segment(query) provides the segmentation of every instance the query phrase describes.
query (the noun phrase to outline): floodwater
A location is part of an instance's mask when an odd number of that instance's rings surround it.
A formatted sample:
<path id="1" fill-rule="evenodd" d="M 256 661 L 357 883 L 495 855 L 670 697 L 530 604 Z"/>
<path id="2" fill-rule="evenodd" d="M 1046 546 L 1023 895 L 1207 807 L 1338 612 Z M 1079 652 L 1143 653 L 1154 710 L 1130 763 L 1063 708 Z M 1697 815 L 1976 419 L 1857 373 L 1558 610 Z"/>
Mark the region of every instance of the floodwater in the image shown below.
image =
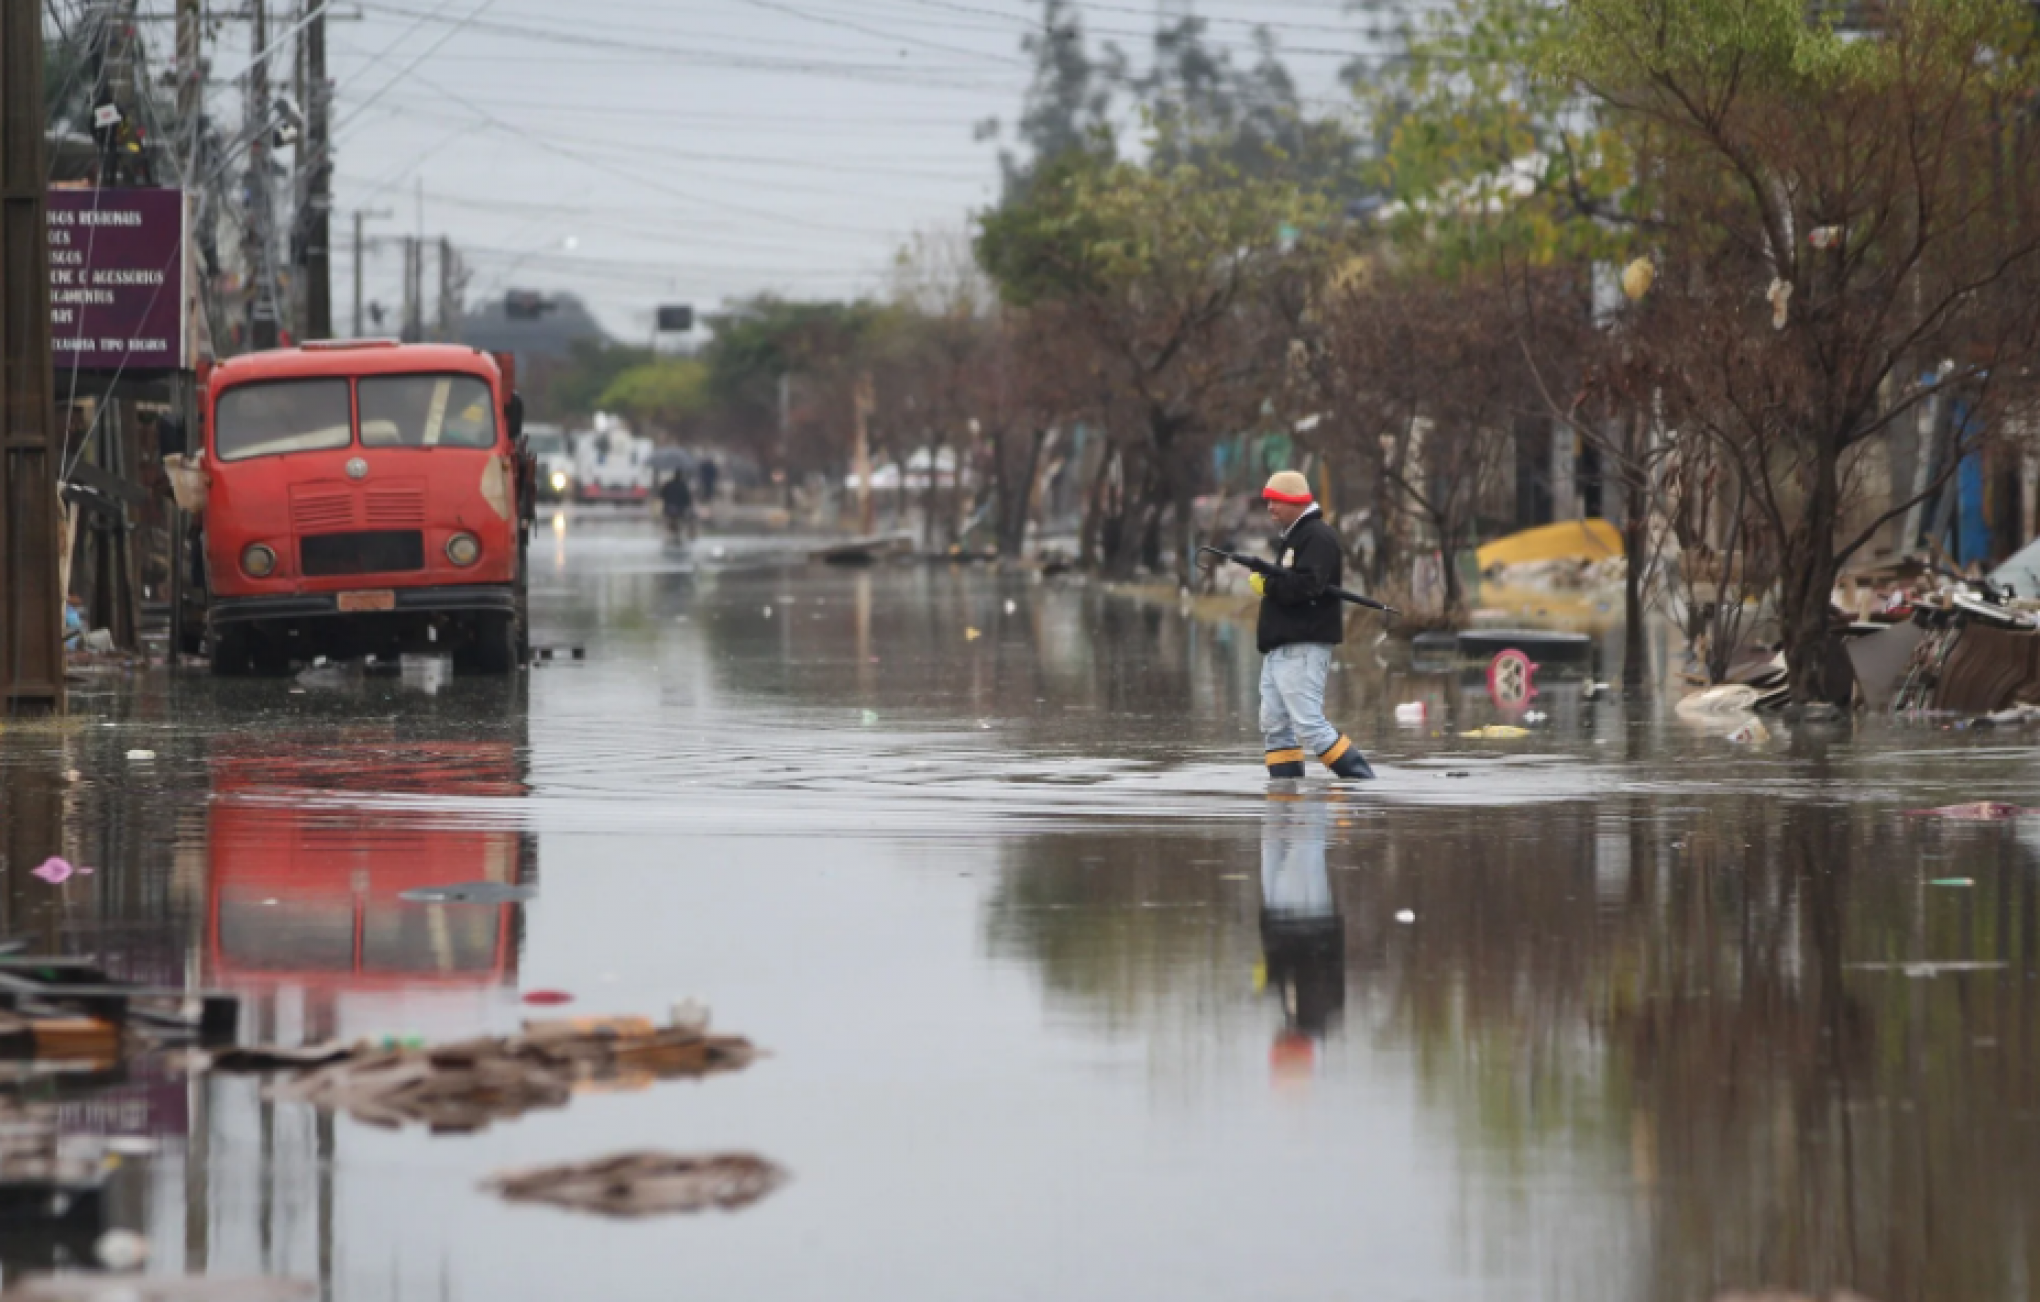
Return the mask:
<path id="1" fill-rule="evenodd" d="M 67 724 L 5 731 L 6 932 L 152 982 L 242 991 L 245 1039 L 464 1034 L 515 1028 L 528 990 L 571 992 L 570 1013 L 652 1013 L 691 997 L 770 1054 L 742 1073 L 580 1097 L 466 1137 L 387 1132 L 264 1099 L 252 1078 L 186 1078 L 142 1062 L 123 1079 L 60 1091 L 69 1127 L 156 1137 L 115 1209 L 149 1237 L 154 1271 L 295 1275 L 335 1299 L 1639 1299 L 1700 1302 L 1737 1287 L 1852 1288 L 1876 1300 L 2029 1298 L 2040 1276 L 2040 848 L 2030 822 L 1955 822 L 1907 812 L 1968 801 L 2032 801 L 2032 738 L 1892 722 L 1786 729 L 1754 746 L 1545 684 L 1545 722 L 1523 741 L 1464 741 L 1437 731 L 1497 721 L 1479 686 L 1385 669 L 1360 618 L 1337 673 L 1335 708 L 1383 773 L 1373 786 L 1265 783 L 1255 728 L 1252 634 L 1089 588 L 938 566 L 842 571 L 791 563 L 764 543 L 711 539 L 676 557 L 640 521 L 577 519 L 540 533 L 534 554 L 536 640 L 559 650 L 516 685 L 457 679 L 433 695 L 393 679 L 233 683 L 162 673 L 81 688 Z M 501 1202 L 475 1185 L 498 1169 L 640 1149 L 753 1152 L 788 1168 L 788 1185 L 739 1213 L 622 1222 Z M 525 904 L 414 904 L 403 891 L 472 880 L 531 885 Z M 0 1240 L 8 1275 L 68 1251 L 26 1234 Z M 25 871 L 57 848 L 97 871 L 52 887 Z M 1432 728 L 1397 729 L 1393 704 L 1428 699 Z"/>

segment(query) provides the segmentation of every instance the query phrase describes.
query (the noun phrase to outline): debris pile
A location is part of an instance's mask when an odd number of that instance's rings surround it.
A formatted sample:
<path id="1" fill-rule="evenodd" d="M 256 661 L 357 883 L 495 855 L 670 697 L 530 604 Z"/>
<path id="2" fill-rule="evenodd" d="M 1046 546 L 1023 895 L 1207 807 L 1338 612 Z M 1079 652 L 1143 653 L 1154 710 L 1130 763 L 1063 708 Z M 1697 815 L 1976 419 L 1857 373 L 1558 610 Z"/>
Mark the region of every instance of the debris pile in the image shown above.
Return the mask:
<path id="1" fill-rule="evenodd" d="M 521 1035 L 482 1038 L 430 1047 L 365 1042 L 350 1046 L 326 1045 L 297 1049 L 255 1048 L 216 1054 L 211 1065 L 221 1071 L 285 1071 L 293 1073 L 269 1087 L 269 1097 L 348 1114 L 359 1122 L 392 1128 L 419 1123 L 438 1133 L 468 1133 L 536 1109 L 563 1106 L 575 1091 L 592 1088 L 641 1088 L 657 1080 L 699 1077 L 746 1067 L 756 1054 L 747 1039 L 709 1035 L 701 1024 L 660 1027 L 641 1017 L 528 1020 Z"/>
<path id="2" fill-rule="evenodd" d="M 238 1019 L 238 999 L 225 993 L 137 986 L 113 980 L 90 959 L 53 956 L 0 955 L 0 1078 L 15 1080 L 67 1072 L 109 1070 L 129 1051 L 195 1041 L 206 1044 L 232 1041 Z"/>
<path id="3" fill-rule="evenodd" d="M 482 1187 L 512 1201 L 543 1203 L 615 1217 L 635 1217 L 672 1213 L 696 1213 L 712 1209 L 732 1211 L 754 1204 L 785 1182 L 786 1171 L 772 1163 L 747 1153 L 691 1156 L 639 1151 L 591 1161 L 502 1173 L 484 1182 Z"/>

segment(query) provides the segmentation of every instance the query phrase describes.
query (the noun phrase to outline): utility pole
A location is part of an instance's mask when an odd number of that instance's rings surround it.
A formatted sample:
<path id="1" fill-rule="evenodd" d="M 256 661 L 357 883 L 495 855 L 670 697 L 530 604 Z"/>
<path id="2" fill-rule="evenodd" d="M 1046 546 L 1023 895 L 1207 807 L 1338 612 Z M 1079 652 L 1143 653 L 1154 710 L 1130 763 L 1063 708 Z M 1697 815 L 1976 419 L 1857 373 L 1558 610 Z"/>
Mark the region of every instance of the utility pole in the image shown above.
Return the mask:
<path id="1" fill-rule="evenodd" d="M 57 555 L 56 488 L 60 444 L 56 437 L 48 280 L 42 6 L 39 0 L 0 0 L 0 697 L 8 714 L 49 713 L 63 709 L 65 697 Z"/>
<path id="2" fill-rule="evenodd" d="M 300 218 L 303 241 L 303 269 L 305 280 L 303 339 L 320 340 L 332 337 L 330 226 L 332 162 L 330 154 L 330 100 L 326 64 L 326 0 L 300 0 L 311 12 L 302 33 L 304 82 L 302 104 L 306 124 L 300 140 L 300 167 L 307 173 Z"/>
<path id="3" fill-rule="evenodd" d="M 366 249 L 364 234 L 364 220 L 388 218 L 394 215 L 390 209 L 357 210 L 353 211 L 353 262 L 352 335 L 356 338 L 364 337 L 364 264 Z"/>
<path id="4" fill-rule="evenodd" d="M 423 333 L 422 286 L 422 243 L 416 235 L 408 235 L 404 237 L 403 299 L 400 332 L 401 341 L 412 343 L 421 341 Z"/>
<path id="5" fill-rule="evenodd" d="M 247 109 L 249 200 L 249 238 L 255 245 L 249 266 L 255 281 L 249 321 L 251 347 L 257 350 L 276 348 L 279 340 L 279 310 L 275 259 L 274 212 L 270 142 L 271 93 L 268 72 L 268 27 L 265 0 L 249 0 L 252 28 L 253 61 L 248 71 Z"/>
<path id="6" fill-rule="evenodd" d="M 459 333 L 462 305 L 460 301 L 463 278 L 460 259 L 449 237 L 441 235 L 438 242 L 439 295 L 437 336 L 443 342 L 455 342 Z"/>

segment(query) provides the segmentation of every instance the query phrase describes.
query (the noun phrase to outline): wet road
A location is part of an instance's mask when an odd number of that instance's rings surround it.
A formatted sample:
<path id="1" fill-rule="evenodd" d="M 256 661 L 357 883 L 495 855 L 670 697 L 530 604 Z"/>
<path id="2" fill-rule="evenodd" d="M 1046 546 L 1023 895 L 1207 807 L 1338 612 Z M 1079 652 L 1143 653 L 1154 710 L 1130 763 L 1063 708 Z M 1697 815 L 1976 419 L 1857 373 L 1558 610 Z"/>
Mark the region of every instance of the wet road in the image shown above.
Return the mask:
<path id="1" fill-rule="evenodd" d="M 1461 728 L 1495 721 L 1480 689 L 1382 668 L 1367 634 L 1346 649 L 1333 698 L 1384 777 L 1365 789 L 1261 780 L 1251 634 L 1087 589 L 936 567 L 850 572 L 783 564 L 759 544 L 730 539 L 674 557 L 639 523 L 575 521 L 535 550 L 536 640 L 562 650 L 516 686 L 457 680 L 433 696 L 392 679 L 242 683 L 163 675 L 80 690 L 71 721 L 4 732 L 8 931 L 149 981 L 221 984 L 248 994 L 251 1038 L 463 1033 L 516 1026 L 524 990 L 569 990 L 576 1012 L 654 1013 L 691 996 L 771 1055 L 738 1075 L 594 1095 L 466 1137 L 390 1133 L 261 1100 L 256 1082 L 151 1073 L 65 1105 L 68 1125 L 157 1135 L 134 1206 L 160 1269 L 299 1275 L 333 1298 L 1704 1299 L 1733 1286 L 1853 1287 L 1874 1299 L 2027 1298 L 2040 1278 L 2040 842 L 2031 823 L 1953 823 L 1905 811 L 1974 800 L 2031 801 L 2031 739 L 1895 723 L 1787 732 L 1755 748 L 1547 687 L 1549 723 L 1525 741 L 1475 742 L 1394 727 L 1391 705 L 1420 697 Z M 638 1148 L 756 1151 L 791 1170 L 787 1187 L 738 1214 L 621 1223 L 501 1203 L 474 1186 L 496 1169 Z M 524 905 L 416 905 L 403 890 L 475 879 L 534 886 Z M 25 873 L 58 839 L 92 873 L 53 887 Z M 38 1251 L 16 1242 L 0 1254 L 11 1274 Z"/>

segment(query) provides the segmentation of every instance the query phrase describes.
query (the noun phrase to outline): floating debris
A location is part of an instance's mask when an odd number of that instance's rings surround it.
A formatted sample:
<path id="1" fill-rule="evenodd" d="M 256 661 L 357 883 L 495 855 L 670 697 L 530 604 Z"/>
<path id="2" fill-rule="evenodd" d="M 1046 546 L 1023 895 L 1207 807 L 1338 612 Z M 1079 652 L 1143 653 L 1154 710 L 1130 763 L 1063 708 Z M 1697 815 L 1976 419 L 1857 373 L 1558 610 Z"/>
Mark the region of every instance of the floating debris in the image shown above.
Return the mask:
<path id="1" fill-rule="evenodd" d="M 348 1114 L 360 1122 L 392 1128 L 421 1123 L 437 1133 L 473 1132 L 531 1110 L 564 1106 L 576 1087 L 594 1082 L 634 1089 L 658 1080 L 703 1076 L 742 1069 L 755 1057 L 750 1042 L 735 1036 L 712 1037 L 688 1026 L 659 1028 L 642 1016 L 527 1021 L 521 1036 L 481 1038 L 431 1047 L 356 1045 L 270 1086 L 268 1097 Z M 219 1070 L 263 1070 L 289 1065 L 278 1051 L 258 1048 L 253 1059 L 224 1053 L 213 1061 Z"/>
<path id="2" fill-rule="evenodd" d="M 499 1174 L 484 1182 L 482 1187 L 512 1201 L 537 1202 L 614 1217 L 696 1213 L 709 1210 L 735 1211 L 754 1204 L 786 1181 L 786 1171 L 769 1161 L 745 1153 L 690 1156 L 637 1151 L 592 1161 L 536 1168 Z"/>
<path id="3" fill-rule="evenodd" d="M 1531 735 L 1528 729 L 1512 725 L 1490 725 L 1458 734 L 1463 738 L 1493 740 L 1504 740 L 1525 738 Z"/>

